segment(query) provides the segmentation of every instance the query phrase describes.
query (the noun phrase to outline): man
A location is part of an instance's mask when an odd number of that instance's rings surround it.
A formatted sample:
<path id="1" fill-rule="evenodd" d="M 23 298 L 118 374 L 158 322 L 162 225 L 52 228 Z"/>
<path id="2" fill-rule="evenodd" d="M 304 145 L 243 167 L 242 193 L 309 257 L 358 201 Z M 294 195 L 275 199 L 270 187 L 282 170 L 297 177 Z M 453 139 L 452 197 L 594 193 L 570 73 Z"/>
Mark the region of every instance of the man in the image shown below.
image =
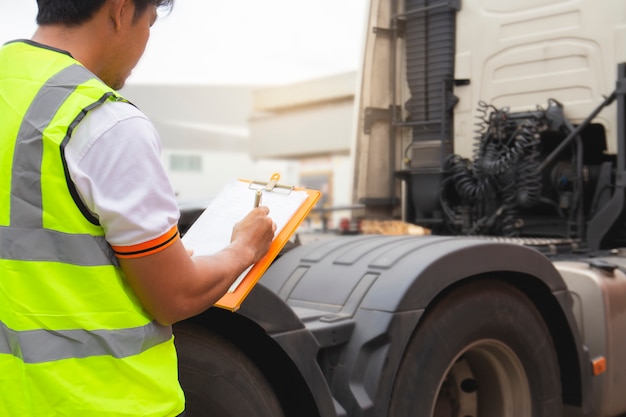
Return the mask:
<path id="1" fill-rule="evenodd" d="M 276 228 L 265 207 L 254 208 L 234 229 L 230 246 L 212 257 L 189 257 L 176 230 L 179 213 L 173 193 L 159 160 L 159 136 L 145 116 L 117 93 L 143 53 L 159 7 L 171 7 L 173 0 L 39 0 L 38 28 L 31 40 L 9 42 L 0 49 L 0 416 L 178 416 L 184 411 L 184 398 L 178 382 L 171 324 L 209 309 L 225 292 L 238 275 L 267 252 Z"/>

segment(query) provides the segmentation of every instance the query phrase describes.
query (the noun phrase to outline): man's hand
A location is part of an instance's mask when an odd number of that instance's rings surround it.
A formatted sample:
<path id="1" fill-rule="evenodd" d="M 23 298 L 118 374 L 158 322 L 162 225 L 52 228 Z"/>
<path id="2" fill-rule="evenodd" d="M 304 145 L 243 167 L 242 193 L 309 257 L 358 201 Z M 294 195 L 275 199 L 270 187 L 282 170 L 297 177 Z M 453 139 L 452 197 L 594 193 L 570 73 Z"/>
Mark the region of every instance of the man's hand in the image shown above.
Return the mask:
<path id="1" fill-rule="evenodd" d="M 254 249 L 254 254 L 250 265 L 261 259 L 268 251 L 276 230 L 276 225 L 268 215 L 270 211 L 266 206 L 261 206 L 254 209 L 243 219 L 234 226 L 231 241 L 231 245 L 241 245 L 242 248 L 249 248 Z"/>
<path id="2" fill-rule="evenodd" d="M 276 225 L 268 215 L 269 211 L 267 207 L 261 206 L 254 209 L 234 226 L 230 245 L 215 255 L 191 257 L 179 239 L 169 247 L 155 254 L 143 257 L 130 259 L 120 259 L 120 265 L 134 291 L 146 310 L 161 324 L 168 325 L 201 313 L 215 304 L 225 293 L 238 276 L 250 266 L 259 260 L 267 253 L 276 230 Z"/>

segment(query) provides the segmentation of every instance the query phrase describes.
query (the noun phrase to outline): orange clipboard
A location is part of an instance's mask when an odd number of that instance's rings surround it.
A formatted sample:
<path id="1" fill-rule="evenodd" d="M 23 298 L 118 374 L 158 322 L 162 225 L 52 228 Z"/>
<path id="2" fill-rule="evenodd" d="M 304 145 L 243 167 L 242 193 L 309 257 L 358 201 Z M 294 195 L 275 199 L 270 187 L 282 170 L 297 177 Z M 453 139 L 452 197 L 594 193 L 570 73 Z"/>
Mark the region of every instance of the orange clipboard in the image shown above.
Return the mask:
<path id="1" fill-rule="evenodd" d="M 222 240 L 223 247 L 227 246 L 230 240 L 229 232 L 236 221 L 240 220 L 256 203 L 255 197 L 258 191 L 262 193 L 260 205 L 267 205 L 270 210 L 270 216 L 277 225 L 277 232 L 266 255 L 253 265 L 238 278 L 226 294 L 216 302 L 215 306 L 233 311 L 238 310 L 244 300 L 310 212 L 321 196 L 321 191 L 279 184 L 280 174 L 273 174 L 269 182 L 264 182 L 240 179 L 227 186 L 206 209 L 183 237 L 183 242 L 187 248 L 186 239 L 190 240 L 189 234 L 194 233 L 193 229 L 195 224 L 202 221 L 205 216 L 212 221 L 214 227 L 223 227 L 222 234 L 214 239 Z M 211 236 L 212 230 L 205 229 L 197 231 L 203 240 L 207 236 Z M 235 215 L 233 219 L 222 218 L 216 217 L 223 213 L 224 216 Z M 196 241 L 188 248 L 196 250 L 193 245 L 200 245 Z M 233 214 L 235 207 L 240 213 Z M 220 204 L 229 205 L 220 207 Z"/>

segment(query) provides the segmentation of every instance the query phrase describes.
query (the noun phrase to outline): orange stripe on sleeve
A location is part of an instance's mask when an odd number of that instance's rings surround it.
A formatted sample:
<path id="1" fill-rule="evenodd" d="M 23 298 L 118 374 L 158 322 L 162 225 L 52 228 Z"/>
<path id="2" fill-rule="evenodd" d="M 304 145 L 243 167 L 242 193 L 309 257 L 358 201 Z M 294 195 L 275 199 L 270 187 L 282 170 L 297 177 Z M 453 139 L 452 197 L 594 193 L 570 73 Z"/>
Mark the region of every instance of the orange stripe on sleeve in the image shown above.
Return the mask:
<path id="1" fill-rule="evenodd" d="M 177 226 L 173 226 L 167 233 L 149 241 L 140 244 L 129 246 L 112 246 L 114 252 L 117 257 L 125 259 L 137 258 L 157 253 L 165 249 L 170 246 L 175 242 L 180 239 Z"/>

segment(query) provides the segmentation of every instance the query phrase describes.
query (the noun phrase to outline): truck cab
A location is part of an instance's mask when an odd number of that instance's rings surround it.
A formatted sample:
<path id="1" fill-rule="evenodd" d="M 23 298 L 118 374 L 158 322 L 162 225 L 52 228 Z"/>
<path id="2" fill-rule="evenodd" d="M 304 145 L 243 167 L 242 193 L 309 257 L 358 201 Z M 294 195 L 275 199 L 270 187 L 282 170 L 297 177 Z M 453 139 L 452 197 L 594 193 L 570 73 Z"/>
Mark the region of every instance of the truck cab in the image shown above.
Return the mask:
<path id="1" fill-rule="evenodd" d="M 623 251 L 626 123 L 626 4 L 620 0 L 529 0 L 371 0 L 355 107 L 353 202 L 363 208 L 354 215 L 367 219 L 393 219 L 430 229 L 429 236 L 370 234 L 337 236 L 297 245 L 277 258 L 235 314 L 215 307 L 174 327 L 180 358 L 180 378 L 188 400 L 187 417 L 217 414 L 233 416 L 390 417 L 594 416 L 615 417 L 626 414 L 626 366 L 624 298 L 626 294 L 626 258 Z"/>

